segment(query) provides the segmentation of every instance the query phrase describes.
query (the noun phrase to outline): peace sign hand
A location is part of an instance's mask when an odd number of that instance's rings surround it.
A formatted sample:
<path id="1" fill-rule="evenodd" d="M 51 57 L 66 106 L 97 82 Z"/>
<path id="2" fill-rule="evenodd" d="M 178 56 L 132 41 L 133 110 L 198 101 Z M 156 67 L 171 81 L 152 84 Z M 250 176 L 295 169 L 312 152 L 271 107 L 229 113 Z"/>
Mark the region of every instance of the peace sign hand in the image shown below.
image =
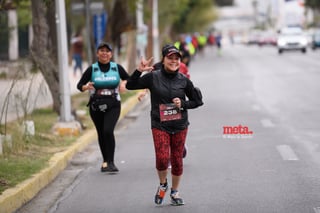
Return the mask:
<path id="1" fill-rule="evenodd" d="M 141 72 L 145 71 L 149 71 L 153 70 L 153 66 L 150 65 L 150 64 L 153 59 L 153 57 L 152 57 L 147 60 L 145 60 L 142 56 L 138 67 L 137 70 Z"/>

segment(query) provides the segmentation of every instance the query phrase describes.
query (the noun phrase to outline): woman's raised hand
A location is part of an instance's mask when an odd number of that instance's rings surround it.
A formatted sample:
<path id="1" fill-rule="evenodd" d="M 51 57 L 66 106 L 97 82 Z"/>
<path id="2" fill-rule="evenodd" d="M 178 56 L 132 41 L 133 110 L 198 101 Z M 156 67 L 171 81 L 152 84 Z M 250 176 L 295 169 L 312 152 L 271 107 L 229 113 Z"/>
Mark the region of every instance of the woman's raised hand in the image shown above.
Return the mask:
<path id="1" fill-rule="evenodd" d="M 153 66 L 151 64 L 150 66 L 152 59 L 153 61 L 153 57 L 152 57 L 147 60 L 145 60 L 142 56 L 138 67 L 137 70 L 141 72 L 146 71 L 151 71 L 153 70 Z"/>

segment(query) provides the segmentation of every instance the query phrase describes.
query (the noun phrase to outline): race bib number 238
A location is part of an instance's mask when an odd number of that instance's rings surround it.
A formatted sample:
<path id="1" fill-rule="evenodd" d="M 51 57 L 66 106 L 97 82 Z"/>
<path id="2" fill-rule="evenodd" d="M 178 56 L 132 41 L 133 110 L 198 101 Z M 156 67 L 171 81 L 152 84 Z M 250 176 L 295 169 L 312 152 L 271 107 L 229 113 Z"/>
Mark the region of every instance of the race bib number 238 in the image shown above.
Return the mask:
<path id="1" fill-rule="evenodd" d="M 168 121 L 181 119 L 181 113 L 179 109 L 172 103 L 168 103 L 170 104 L 160 104 L 159 107 L 160 115 L 160 119 L 163 123 L 163 121 Z"/>

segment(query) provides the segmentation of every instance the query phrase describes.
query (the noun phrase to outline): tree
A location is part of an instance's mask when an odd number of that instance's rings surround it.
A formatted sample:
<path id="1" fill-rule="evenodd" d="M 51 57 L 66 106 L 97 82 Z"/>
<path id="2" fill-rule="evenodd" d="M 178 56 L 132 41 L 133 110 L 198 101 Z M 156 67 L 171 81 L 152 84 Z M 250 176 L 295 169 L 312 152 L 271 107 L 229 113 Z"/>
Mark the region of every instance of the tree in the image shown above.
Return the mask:
<path id="1" fill-rule="evenodd" d="M 190 0 L 177 0 L 175 1 L 159 1 L 159 25 L 161 33 L 164 37 L 162 37 L 163 42 L 164 41 L 170 41 L 171 37 L 175 37 L 176 30 L 175 27 L 174 23 L 179 22 L 180 18 L 181 20 L 181 15 L 183 15 L 188 9 Z M 185 26 L 181 26 L 182 28 Z"/>
<path id="2" fill-rule="evenodd" d="M 30 55 L 33 62 L 43 75 L 49 87 L 50 91 L 52 95 L 53 103 L 53 110 L 59 114 L 60 114 L 60 108 L 61 104 L 59 88 L 59 77 L 57 57 L 57 40 L 56 36 L 55 13 L 55 8 L 54 1 L 48 0 L 31 0 L 32 20 L 32 25 L 34 36 L 31 46 L 30 51 Z"/>
<path id="3" fill-rule="evenodd" d="M 213 0 L 189 0 L 188 4 L 187 2 L 187 6 L 180 14 L 179 19 L 174 22 L 174 31 L 178 33 L 194 32 L 201 31 L 205 30 L 217 17 L 217 16 L 214 10 L 214 5 L 212 1 Z"/>
<path id="4" fill-rule="evenodd" d="M 135 29 L 135 7 L 134 3 L 137 1 L 123 0 L 117 0 L 111 9 L 109 17 L 109 23 L 107 27 L 107 38 L 111 39 L 112 43 L 117 44 L 119 44 L 120 37 L 123 32 L 129 31 Z"/>
<path id="5" fill-rule="evenodd" d="M 305 0 L 305 4 L 306 6 L 311 8 L 314 9 L 320 10 L 320 1 L 318 0 Z"/>

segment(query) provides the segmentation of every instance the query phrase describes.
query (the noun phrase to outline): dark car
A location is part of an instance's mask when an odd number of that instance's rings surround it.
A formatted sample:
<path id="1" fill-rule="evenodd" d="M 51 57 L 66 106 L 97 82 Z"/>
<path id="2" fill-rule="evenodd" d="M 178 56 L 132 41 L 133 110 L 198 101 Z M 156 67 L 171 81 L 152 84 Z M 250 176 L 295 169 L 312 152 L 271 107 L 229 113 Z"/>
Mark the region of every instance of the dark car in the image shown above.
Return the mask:
<path id="1" fill-rule="evenodd" d="M 311 47 L 313 50 L 317 50 L 315 49 L 320 48 L 320 29 L 317 29 L 313 34 L 312 36 Z"/>

